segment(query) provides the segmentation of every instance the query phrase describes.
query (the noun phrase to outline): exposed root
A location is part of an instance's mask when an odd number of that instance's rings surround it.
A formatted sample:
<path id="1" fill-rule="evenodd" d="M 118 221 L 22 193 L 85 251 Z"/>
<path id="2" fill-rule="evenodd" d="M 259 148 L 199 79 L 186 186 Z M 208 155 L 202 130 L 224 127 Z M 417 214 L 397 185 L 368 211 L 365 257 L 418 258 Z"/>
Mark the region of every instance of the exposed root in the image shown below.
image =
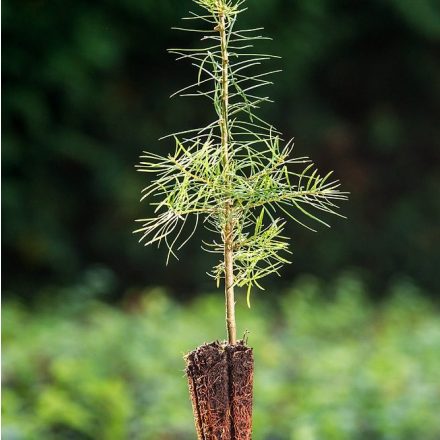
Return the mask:
<path id="1" fill-rule="evenodd" d="M 186 355 L 186 371 L 194 414 L 196 429 L 199 440 L 250 440 L 252 428 L 252 400 L 253 378 L 253 356 L 252 349 L 248 347 L 241 341 L 234 345 L 216 341 L 212 343 L 203 345 Z"/>

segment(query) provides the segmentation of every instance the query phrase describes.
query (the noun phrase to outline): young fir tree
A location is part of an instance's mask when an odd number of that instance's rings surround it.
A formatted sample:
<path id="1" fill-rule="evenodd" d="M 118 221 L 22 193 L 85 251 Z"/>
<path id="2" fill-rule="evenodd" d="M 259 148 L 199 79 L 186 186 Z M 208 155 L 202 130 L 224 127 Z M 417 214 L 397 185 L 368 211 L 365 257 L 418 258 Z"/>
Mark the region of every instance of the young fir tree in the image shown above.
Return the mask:
<path id="1" fill-rule="evenodd" d="M 201 47 L 186 49 L 169 49 L 181 59 L 189 60 L 197 69 L 197 81 L 174 94 L 208 98 L 217 116 L 211 123 L 203 127 L 172 134 L 176 145 L 175 153 L 165 156 L 144 152 L 137 170 L 152 174 L 153 180 L 143 191 L 142 199 L 155 206 L 155 217 L 139 220 L 143 224 L 138 230 L 145 245 L 164 242 L 173 256 L 191 237 L 201 224 L 215 235 L 213 241 L 202 246 L 206 251 L 221 254 L 221 259 L 211 272 L 218 285 L 223 278 L 226 303 L 226 324 L 229 345 L 237 343 L 236 330 L 234 288 L 246 286 L 248 306 L 252 287 L 262 288 L 260 279 L 277 272 L 288 260 L 288 238 L 282 234 L 287 218 L 311 230 L 305 222 L 311 220 L 327 225 L 317 214 L 321 212 L 339 215 L 336 203 L 347 198 L 346 193 L 339 191 L 339 181 L 332 179 L 332 172 L 322 176 L 307 157 L 291 157 L 293 142 L 284 143 L 276 129 L 256 114 L 260 105 L 271 100 L 267 97 L 258 94 L 259 88 L 271 84 L 267 77 L 277 71 L 254 73 L 255 67 L 274 56 L 254 52 L 253 43 L 266 38 L 258 34 L 262 28 L 236 30 L 236 21 L 243 8 L 244 0 L 194 0 L 204 13 L 191 13 L 185 20 L 198 25 L 177 29 L 201 34 Z"/>

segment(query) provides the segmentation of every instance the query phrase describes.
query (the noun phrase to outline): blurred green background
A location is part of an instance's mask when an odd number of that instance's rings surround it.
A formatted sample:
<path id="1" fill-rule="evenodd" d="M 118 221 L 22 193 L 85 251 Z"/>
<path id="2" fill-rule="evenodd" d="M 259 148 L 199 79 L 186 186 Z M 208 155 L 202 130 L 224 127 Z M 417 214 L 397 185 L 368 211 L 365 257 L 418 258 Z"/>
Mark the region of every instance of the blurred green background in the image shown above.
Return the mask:
<path id="1" fill-rule="evenodd" d="M 223 299 L 205 274 L 216 261 L 200 251 L 200 235 L 181 251 L 179 260 L 164 268 L 166 250 L 142 247 L 132 234 L 134 219 L 149 216 L 149 207 L 139 204 L 140 191 L 146 181 L 133 167 L 143 148 L 165 154 L 174 146 L 157 138 L 172 131 L 198 126 L 208 119 L 205 102 L 187 99 L 168 99 L 169 94 L 193 81 L 196 70 L 166 54 L 167 47 L 196 45 L 194 35 L 169 30 L 192 8 L 191 0 L 103 0 L 89 1 L 6 0 L 2 1 L 3 72 L 2 190 L 3 356 L 3 435 L 5 439 L 176 439 L 195 438 L 180 355 L 205 341 L 223 337 Z M 267 292 L 254 294 L 253 308 L 248 312 L 239 291 L 239 331 L 250 330 L 256 358 L 255 439 L 275 440 L 354 439 L 439 439 L 440 368 L 439 255 L 440 174 L 440 3 L 436 0 L 372 0 L 361 2 L 345 0 L 248 0 L 249 11 L 242 15 L 242 27 L 264 26 L 274 40 L 259 47 L 284 58 L 270 63 L 270 68 L 283 68 L 268 93 L 276 101 L 261 112 L 289 138 L 295 135 L 297 156 L 310 155 L 322 170 L 333 170 L 351 196 L 342 209 L 350 219 L 333 221 L 333 229 L 312 233 L 289 224 L 295 263 L 282 270 L 282 278 L 266 280 Z"/>

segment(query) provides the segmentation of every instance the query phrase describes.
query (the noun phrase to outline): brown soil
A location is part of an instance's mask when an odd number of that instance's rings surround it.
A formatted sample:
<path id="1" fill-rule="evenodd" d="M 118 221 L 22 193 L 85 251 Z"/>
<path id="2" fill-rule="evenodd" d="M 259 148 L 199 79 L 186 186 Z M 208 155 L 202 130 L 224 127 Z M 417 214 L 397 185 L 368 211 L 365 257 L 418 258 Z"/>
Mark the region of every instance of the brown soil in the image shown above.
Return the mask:
<path id="1" fill-rule="evenodd" d="M 230 345 L 216 341 L 212 343 L 203 345 L 186 355 L 186 370 L 197 432 L 199 440 L 250 440 L 252 429 L 252 401 L 253 379 L 253 356 L 252 349 L 246 346 L 242 340 L 235 345 Z"/>

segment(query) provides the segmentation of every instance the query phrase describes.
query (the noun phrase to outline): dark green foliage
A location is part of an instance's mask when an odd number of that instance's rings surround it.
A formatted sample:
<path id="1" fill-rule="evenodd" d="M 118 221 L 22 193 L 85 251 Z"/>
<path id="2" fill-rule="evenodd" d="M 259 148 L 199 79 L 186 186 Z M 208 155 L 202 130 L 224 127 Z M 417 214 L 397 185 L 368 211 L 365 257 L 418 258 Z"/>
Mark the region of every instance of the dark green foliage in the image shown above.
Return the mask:
<path id="1" fill-rule="evenodd" d="M 191 257 L 197 253 L 198 243 L 188 245 L 180 262 L 166 271 L 161 270 L 163 258 L 154 250 L 145 252 L 131 235 L 128 226 L 143 213 L 136 197 L 143 181 L 132 169 L 141 148 L 170 151 L 170 144 L 156 142 L 157 138 L 176 128 L 186 129 L 207 118 L 203 106 L 183 101 L 163 102 L 164 97 L 192 79 L 192 69 L 176 65 L 164 49 L 173 45 L 192 46 L 193 36 L 168 31 L 189 8 L 191 2 L 142 0 L 113 2 L 6 0 L 2 3 L 3 45 L 3 206 L 4 286 L 8 290 L 30 293 L 41 284 L 76 281 L 80 272 L 97 263 L 107 266 L 123 286 L 134 283 L 164 283 L 181 293 L 201 286 L 211 265 L 204 256 Z M 440 287 L 436 273 L 438 257 L 439 180 L 437 172 L 440 131 L 438 120 L 440 63 L 438 59 L 440 11 L 436 0 L 373 0 L 368 2 L 252 0 L 252 8 L 243 17 L 245 26 L 266 24 L 266 33 L 275 38 L 266 48 L 284 57 L 277 67 L 285 69 L 270 92 L 277 104 L 266 106 L 264 115 L 288 136 L 296 134 L 297 155 L 310 154 L 321 169 L 333 169 L 353 196 L 345 212 L 351 221 L 336 223 L 334 234 L 299 233 L 293 224 L 285 233 L 293 236 L 296 263 L 282 272 L 286 279 L 305 269 L 324 276 L 343 266 L 358 266 L 369 272 L 374 283 L 386 283 L 394 271 L 409 273 L 434 292 Z"/>

